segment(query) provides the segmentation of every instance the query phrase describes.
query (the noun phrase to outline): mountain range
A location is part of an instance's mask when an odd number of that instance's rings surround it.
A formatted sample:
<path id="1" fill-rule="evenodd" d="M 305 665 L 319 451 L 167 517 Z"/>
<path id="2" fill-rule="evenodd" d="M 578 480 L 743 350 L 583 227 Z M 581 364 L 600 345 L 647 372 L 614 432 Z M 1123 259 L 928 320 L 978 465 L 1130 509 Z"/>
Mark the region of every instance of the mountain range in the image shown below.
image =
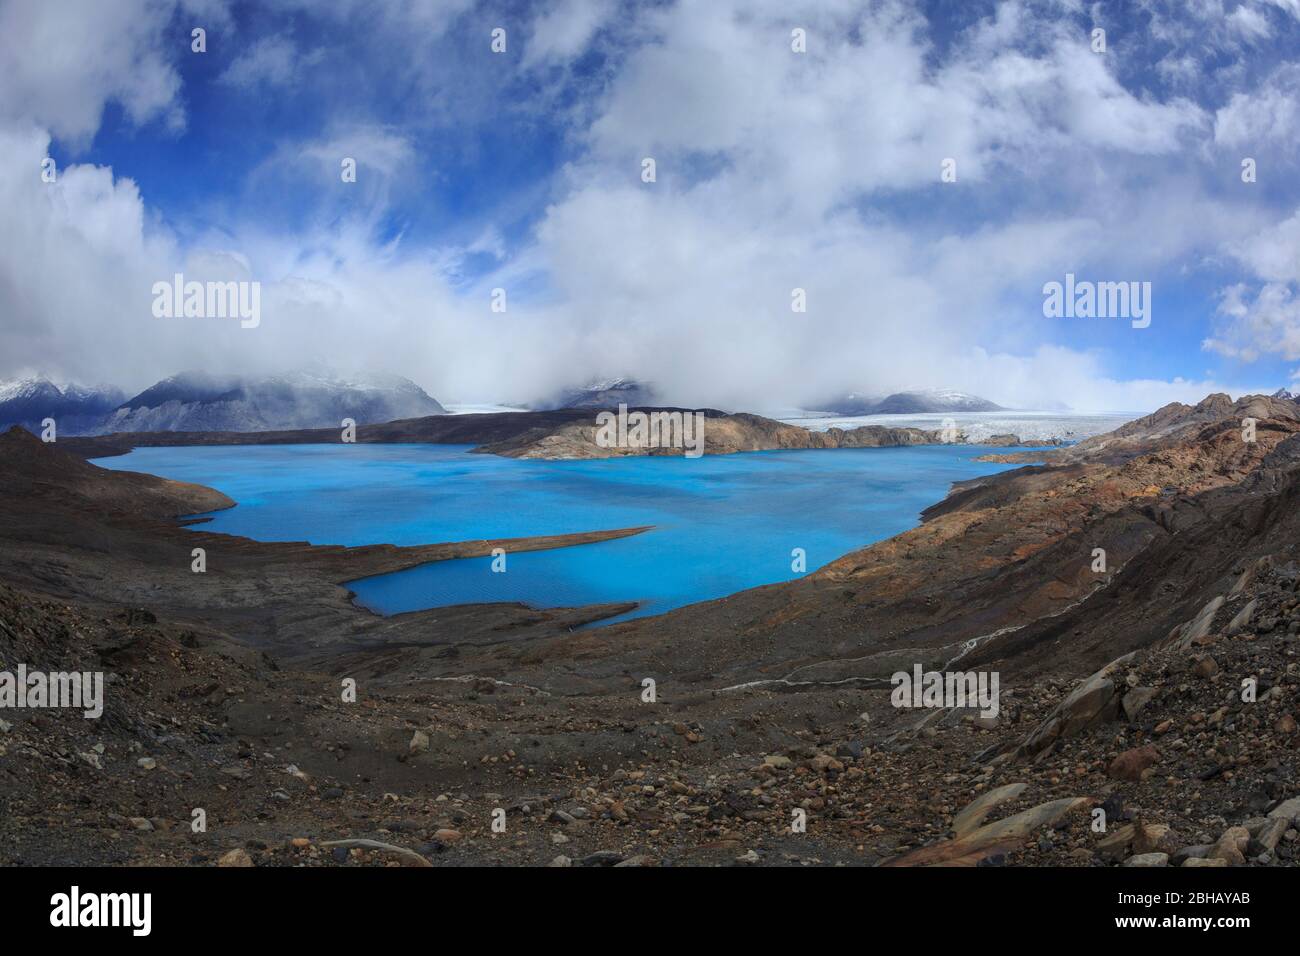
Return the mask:
<path id="1" fill-rule="evenodd" d="M 0 384 L 0 428 L 16 424 L 38 433 L 45 418 L 55 419 L 61 435 L 98 435 L 119 432 L 174 431 L 214 431 L 247 432 L 335 427 L 346 417 L 365 425 L 449 413 L 441 404 L 408 378 L 384 373 L 347 374 L 316 367 L 269 376 L 220 375 L 199 371 L 183 372 L 160 381 L 132 397 L 112 386 L 61 385 L 41 376 Z M 943 388 L 909 390 L 883 395 L 848 392 L 818 404 L 817 411 L 834 416 L 979 412 L 1003 410 L 995 402 L 964 392 Z M 535 410 L 660 406 L 666 402 L 653 385 L 628 378 L 612 378 L 572 387 L 530 405 Z M 1276 399 L 1298 403 L 1300 398 L 1283 387 L 1271 396 Z"/>
<path id="2" fill-rule="evenodd" d="M 917 389 L 882 395 L 870 395 L 853 392 L 831 398 L 817 406 L 817 410 L 837 416 L 858 416 L 878 414 L 904 414 L 962 412 L 982 412 L 1003 410 L 1001 406 L 981 397 L 951 389 Z M 625 403 L 628 407 L 671 405 L 676 403 L 659 394 L 653 385 L 626 378 L 593 381 L 585 386 L 567 389 L 558 395 L 531 405 L 536 410 L 551 410 L 563 408 L 613 408 Z"/>
<path id="3" fill-rule="evenodd" d="M 981 397 L 951 389 L 917 389 L 880 396 L 865 395 L 853 392 L 833 398 L 819 405 L 819 409 L 840 416 L 851 417 L 880 414 L 906 414 L 960 412 L 983 412 L 1004 410 L 1001 406 Z"/>
<path id="4" fill-rule="evenodd" d="M 45 378 L 31 378 L 0 384 L 0 425 L 18 424 L 38 434 L 46 418 L 54 419 L 60 430 L 67 434 L 90 434 L 126 397 L 122 390 L 107 386 L 87 387 L 71 384 L 60 386 Z"/>
<path id="5" fill-rule="evenodd" d="M 125 431 L 226 431 L 249 432 L 283 429 L 337 427 L 345 417 L 364 425 L 446 413 L 446 409 L 419 386 L 400 376 L 383 374 L 347 375 L 320 369 L 304 369 L 277 376 L 249 377 L 190 371 L 166 378 L 131 398 L 115 388 L 60 387 L 41 377 L 0 386 L 0 425 L 18 424 L 36 432 L 44 419 L 53 417 L 63 435 L 94 435 Z"/>

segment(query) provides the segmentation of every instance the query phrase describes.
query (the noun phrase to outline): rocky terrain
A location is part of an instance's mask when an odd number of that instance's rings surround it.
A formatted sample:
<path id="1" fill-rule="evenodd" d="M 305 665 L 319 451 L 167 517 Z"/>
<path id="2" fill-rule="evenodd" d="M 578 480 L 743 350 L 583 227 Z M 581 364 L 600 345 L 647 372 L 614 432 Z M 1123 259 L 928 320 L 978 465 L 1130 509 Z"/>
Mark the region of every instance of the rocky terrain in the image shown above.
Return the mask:
<path id="1" fill-rule="evenodd" d="M 603 628 L 581 628 L 618 608 L 536 610 L 508 604 L 446 608 L 379 619 L 352 605 L 340 581 L 437 558 L 486 552 L 494 542 L 359 549 L 264 544 L 180 527 L 173 517 L 213 504 L 210 490 L 102 469 L 15 431 L 0 443 L 0 665 L 107 671 L 107 711 L 99 721 L 52 709 L 0 711 L 0 862 L 210 865 L 868 865 L 1273 866 L 1294 864 L 1300 845 L 1297 709 L 1300 686 L 1300 420 L 1279 400 L 1211 400 L 1163 411 L 1086 449 L 1042 450 L 1037 464 L 959 485 L 913 530 L 850 555 L 802 579 Z M 915 667 L 1000 674 L 999 714 L 892 706 L 889 676 Z M 208 573 L 190 573 L 190 547 L 207 547 Z M 1240 418 L 1257 417 L 1254 441 L 1244 441 Z M 520 423 L 495 420 L 500 442 Z"/>
<path id="2" fill-rule="evenodd" d="M 1273 396 L 1250 396 L 1235 403 L 1223 393 L 1210 395 L 1195 406 L 1173 403 L 1105 434 L 1093 436 L 1057 452 L 1049 458 L 1033 453 L 1005 457 L 997 460 L 1032 462 L 1048 460 L 1053 462 L 1094 461 L 1120 462 L 1158 447 L 1171 447 L 1187 439 L 1206 425 L 1234 420 L 1240 428 L 1246 419 L 1300 421 L 1300 407 L 1283 392 Z"/>

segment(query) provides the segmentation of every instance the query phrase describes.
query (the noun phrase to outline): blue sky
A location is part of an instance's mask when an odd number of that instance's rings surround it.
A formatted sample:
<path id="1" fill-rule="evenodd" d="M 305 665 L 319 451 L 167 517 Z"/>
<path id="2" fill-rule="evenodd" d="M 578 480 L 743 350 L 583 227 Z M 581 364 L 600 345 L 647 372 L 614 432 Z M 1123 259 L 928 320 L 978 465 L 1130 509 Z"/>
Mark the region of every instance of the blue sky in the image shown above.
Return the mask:
<path id="1" fill-rule="evenodd" d="M 405 373 L 442 399 L 520 401 L 591 376 L 631 375 L 655 381 L 674 401 L 755 408 L 814 402 L 834 393 L 952 385 L 1021 407 L 1060 402 L 1082 409 L 1138 410 L 1216 390 L 1269 390 L 1294 381 L 1300 362 L 1300 0 L 1193 0 L 1189 2 L 693 2 L 404 0 L 381 5 L 349 0 L 127 0 L 113 4 L 0 1 L 0 193 L 19 226 L 0 251 L 0 302 L 7 316 L 0 376 L 35 371 L 138 388 L 182 368 L 267 372 L 310 360 Z M 179 271 L 195 277 L 262 282 L 265 319 L 256 330 L 210 320 L 162 325 L 148 311 L 151 283 Z M 1151 282 L 1153 321 L 1045 318 L 1042 286 L 1070 272 L 1085 280 Z M 59 164 L 56 184 L 30 174 L 47 154 Z M 357 183 L 339 179 L 343 156 L 358 160 Z M 510 297 L 504 316 L 486 306 L 496 287 Z M 806 289 L 808 312 L 790 312 L 791 289 Z M 207 30 L 207 52 L 190 50 L 193 26 Z M 940 182 L 940 162 L 955 159 L 957 182 Z M 1241 182 L 1243 158 L 1256 160 L 1258 181 Z M 492 29 L 506 30 L 506 52 L 491 51 Z M 656 182 L 641 181 L 643 158 L 656 160 Z M 791 50 L 793 29 L 806 30 L 807 52 Z M 1105 30 L 1106 51 L 1092 50 L 1095 28 Z"/>

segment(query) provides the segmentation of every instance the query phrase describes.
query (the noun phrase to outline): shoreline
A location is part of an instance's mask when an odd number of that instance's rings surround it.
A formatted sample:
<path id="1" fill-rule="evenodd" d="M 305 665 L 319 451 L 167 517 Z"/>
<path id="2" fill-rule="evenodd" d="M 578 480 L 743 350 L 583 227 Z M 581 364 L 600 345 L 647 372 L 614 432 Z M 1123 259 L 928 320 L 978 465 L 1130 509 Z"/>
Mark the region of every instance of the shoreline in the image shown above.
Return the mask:
<path id="1" fill-rule="evenodd" d="M 426 417 L 355 427 L 355 443 L 470 445 L 471 453 L 551 460 L 579 460 L 648 455 L 684 456 L 684 449 L 649 447 L 604 447 L 598 442 L 595 410 L 568 409 L 548 412 L 498 412 Z M 998 434 L 973 442 L 947 440 L 942 430 L 872 424 L 847 429 L 832 427 L 820 431 L 746 413 L 726 414 L 713 409 L 642 408 L 631 411 L 675 413 L 693 411 L 705 416 L 703 454 L 726 454 L 748 451 L 961 444 L 990 447 L 1063 447 L 1066 443 L 1060 439 L 1023 441 L 1014 434 Z M 347 444 L 338 428 L 256 432 L 149 432 L 61 438 L 57 444 L 88 460 L 125 455 L 140 447 L 247 446 L 290 444 Z"/>

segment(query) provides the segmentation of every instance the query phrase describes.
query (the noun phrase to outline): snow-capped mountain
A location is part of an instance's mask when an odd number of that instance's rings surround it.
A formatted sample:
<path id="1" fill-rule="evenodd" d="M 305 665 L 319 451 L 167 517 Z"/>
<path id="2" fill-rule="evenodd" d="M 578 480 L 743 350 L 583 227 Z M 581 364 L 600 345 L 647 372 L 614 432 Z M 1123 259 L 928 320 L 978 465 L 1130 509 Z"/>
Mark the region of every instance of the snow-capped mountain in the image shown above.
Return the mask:
<path id="1" fill-rule="evenodd" d="M 325 370 L 313 369 L 262 378 L 214 375 L 203 372 L 187 372 L 162 380 L 119 406 L 97 429 L 98 433 L 133 431 L 252 431 L 336 427 L 347 417 L 364 424 L 443 414 L 447 411 L 418 385 L 400 376 L 383 374 L 345 375 Z"/>
<path id="2" fill-rule="evenodd" d="M 581 387 L 567 389 L 555 398 L 534 403 L 534 409 L 581 408 L 613 408 L 621 404 L 631 406 L 649 406 L 657 403 L 657 396 L 652 386 L 629 379 L 598 380 Z"/>
<path id="3" fill-rule="evenodd" d="M 1001 406 L 981 397 L 951 389 L 926 389 L 900 392 L 887 396 L 878 407 L 876 414 L 908 414 L 920 412 L 976 412 L 1001 410 Z"/>
<path id="4" fill-rule="evenodd" d="M 884 400 L 883 396 L 866 394 L 855 392 L 850 392 L 823 403 L 820 407 L 824 410 L 839 416 L 852 417 L 873 414 L 880 403 Z"/>
<path id="5" fill-rule="evenodd" d="M 1300 403 L 1300 395 L 1295 394 L 1285 388 L 1279 388 L 1271 397 L 1276 399 Z"/>
<path id="6" fill-rule="evenodd" d="M 35 377 L 0 384 L 0 427 L 6 428 L 13 424 L 21 425 L 34 433 L 40 430 L 45 419 L 50 418 L 55 420 L 60 434 L 69 435 L 88 433 L 126 397 L 121 390 L 107 386 L 89 387 L 71 383 L 61 386 L 44 377 Z"/>
<path id="7" fill-rule="evenodd" d="M 858 416 L 876 414 L 901 414 L 998 411 L 1003 408 L 989 400 L 953 389 L 915 389 L 880 397 L 851 393 L 834 399 L 824 404 L 824 409 L 838 416 Z"/>

